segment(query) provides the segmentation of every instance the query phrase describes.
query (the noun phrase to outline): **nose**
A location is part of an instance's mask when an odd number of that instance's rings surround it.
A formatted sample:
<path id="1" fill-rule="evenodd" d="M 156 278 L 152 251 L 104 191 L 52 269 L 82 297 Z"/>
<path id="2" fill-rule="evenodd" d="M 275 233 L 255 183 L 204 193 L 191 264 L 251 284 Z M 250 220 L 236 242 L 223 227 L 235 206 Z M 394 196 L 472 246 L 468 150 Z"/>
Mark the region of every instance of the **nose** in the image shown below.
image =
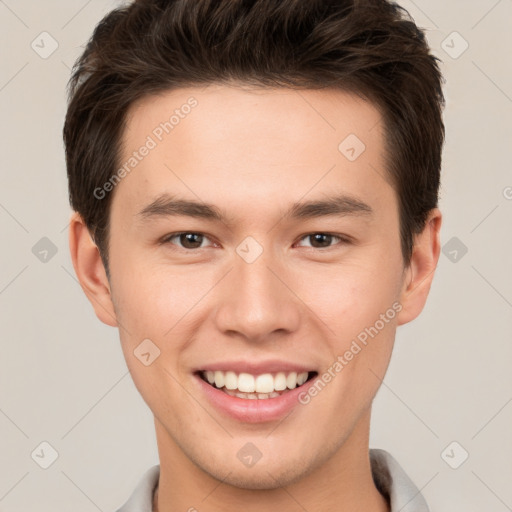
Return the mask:
<path id="1" fill-rule="evenodd" d="M 281 336 L 292 333 L 298 329 L 301 318 L 301 307 L 302 303 L 293 289 L 293 283 L 289 283 L 291 276 L 276 259 L 270 258 L 265 252 L 255 261 L 250 264 L 236 254 L 234 260 L 234 266 L 223 281 L 219 306 L 216 310 L 215 320 L 218 329 L 226 335 L 236 335 L 253 342 L 274 341 Z"/>

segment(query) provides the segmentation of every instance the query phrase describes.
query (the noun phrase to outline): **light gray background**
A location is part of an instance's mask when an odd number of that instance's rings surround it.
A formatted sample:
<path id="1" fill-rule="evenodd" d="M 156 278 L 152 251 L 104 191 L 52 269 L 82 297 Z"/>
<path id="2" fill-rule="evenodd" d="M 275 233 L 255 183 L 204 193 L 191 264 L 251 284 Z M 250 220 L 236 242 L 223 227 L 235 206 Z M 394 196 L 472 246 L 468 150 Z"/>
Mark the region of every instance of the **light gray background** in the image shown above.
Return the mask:
<path id="1" fill-rule="evenodd" d="M 0 198 L 1 253 L 0 282 L 1 345 L 0 362 L 0 511 L 79 512 L 112 511 L 124 503 L 145 470 L 158 461 L 151 414 L 131 381 L 120 349 L 117 330 L 99 323 L 75 278 L 67 247 L 67 226 L 70 213 L 61 133 L 66 107 L 65 87 L 73 64 L 98 21 L 119 2 L 92 0 L 56 0 L 50 1 L 0 0 L 0 40 L 3 58 L 0 69 L 1 149 Z M 418 25 L 426 29 L 433 52 L 443 60 L 447 106 L 445 113 L 447 140 L 444 153 L 441 205 L 444 215 L 441 243 L 463 243 L 469 251 L 464 256 L 458 247 L 448 245 L 442 254 L 428 304 L 419 319 L 399 329 L 393 359 L 374 406 L 371 446 L 390 450 L 422 490 L 433 512 L 512 511 L 512 385 L 511 368 L 512 344 L 512 221 L 511 124 L 512 104 L 512 0 L 402 0 Z M 49 237 L 58 252 L 43 262 L 31 250 L 42 237 Z M 34 40 L 40 53 L 51 49 L 47 31 L 59 43 L 56 52 L 44 59 L 30 47 Z M 40 467 L 51 456 L 45 440 L 59 455 L 47 470 Z M 461 462 L 465 449 L 470 456 L 457 470 L 450 467 Z M 470 45 L 459 57 L 465 41 Z"/>

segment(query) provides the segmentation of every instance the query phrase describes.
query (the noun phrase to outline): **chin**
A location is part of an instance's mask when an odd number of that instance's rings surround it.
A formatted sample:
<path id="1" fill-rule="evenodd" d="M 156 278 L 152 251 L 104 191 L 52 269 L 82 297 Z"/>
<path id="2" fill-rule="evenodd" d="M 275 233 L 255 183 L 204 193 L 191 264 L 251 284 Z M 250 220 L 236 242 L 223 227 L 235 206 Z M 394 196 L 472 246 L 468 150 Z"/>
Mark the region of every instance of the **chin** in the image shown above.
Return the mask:
<path id="1" fill-rule="evenodd" d="M 237 488 L 253 490 L 269 490 L 278 489 L 291 484 L 301 479 L 304 475 L 296 467 L 287 469 L 283 468 L 274 469 L 263 466 L 257 472 L 253 472 L 256 468 L 251 468 L 239 470 L 238 468 L 233 469 L 227 476 L 217 475 L 211 475 L 224 483 Z"/>

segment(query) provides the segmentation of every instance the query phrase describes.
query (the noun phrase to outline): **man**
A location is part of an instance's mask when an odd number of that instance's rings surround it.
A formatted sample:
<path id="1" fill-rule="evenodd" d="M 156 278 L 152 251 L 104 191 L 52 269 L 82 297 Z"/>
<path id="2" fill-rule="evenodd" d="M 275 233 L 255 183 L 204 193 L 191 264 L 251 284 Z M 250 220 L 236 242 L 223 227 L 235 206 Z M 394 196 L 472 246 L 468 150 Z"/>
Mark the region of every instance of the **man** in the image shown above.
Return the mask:
<path id="1" fill-rule="evenodd" d="M 370 407 L 388 366 L 397 327 L 416 318 L 424 306 L 438 261 L 441 214 L 437 206 L 442 147 L 444 139 L 442 77 L 423 35 L 401 7 L 383 0 L 250 0 L 139 0 L 111 12 L 101 21 L 74 71 L 64 132 L 71 204 L 70 248 L 76 274 L 100 321 L 118 328 L 122 347 L 133 381 L 154 415 L 160 463 L 149 470 L 120 512 L 233 511 L 428 511 L 425 500 L 390 453 L 369 449 Z"/>

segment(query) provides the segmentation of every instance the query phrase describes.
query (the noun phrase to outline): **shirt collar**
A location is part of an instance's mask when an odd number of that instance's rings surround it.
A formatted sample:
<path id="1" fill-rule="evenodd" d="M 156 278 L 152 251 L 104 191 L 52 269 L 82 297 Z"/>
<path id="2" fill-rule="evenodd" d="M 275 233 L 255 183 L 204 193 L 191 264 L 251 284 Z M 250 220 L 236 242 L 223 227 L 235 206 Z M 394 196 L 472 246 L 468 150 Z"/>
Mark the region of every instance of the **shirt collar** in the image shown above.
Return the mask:
<path id="1" fill-rule="evenodd" d="M 416 486 L 408 476 L 393 456 L 386 451 L 381 449 L 370 449 L 370 459 L 372 471 L 372 475 L 377 488 L 388 500 L 392 512 L 430 512 L 425 500 Z"/>
<path id="2" fill-rule="evenodd" d="M 373 479 L 377 488 L 388 500 L 392 512 L 429 512 L 429 508 L 420 492 L 415 485 L 395 459 L 387 451 L 380 449 L 370 449 L 370 459 Z M 152 512 L 152 505 L 153 495 L 157 487 L 160 471 L 160 465 L 155 465 L 147 470 L 128 500 L 117 512 Z"/>

